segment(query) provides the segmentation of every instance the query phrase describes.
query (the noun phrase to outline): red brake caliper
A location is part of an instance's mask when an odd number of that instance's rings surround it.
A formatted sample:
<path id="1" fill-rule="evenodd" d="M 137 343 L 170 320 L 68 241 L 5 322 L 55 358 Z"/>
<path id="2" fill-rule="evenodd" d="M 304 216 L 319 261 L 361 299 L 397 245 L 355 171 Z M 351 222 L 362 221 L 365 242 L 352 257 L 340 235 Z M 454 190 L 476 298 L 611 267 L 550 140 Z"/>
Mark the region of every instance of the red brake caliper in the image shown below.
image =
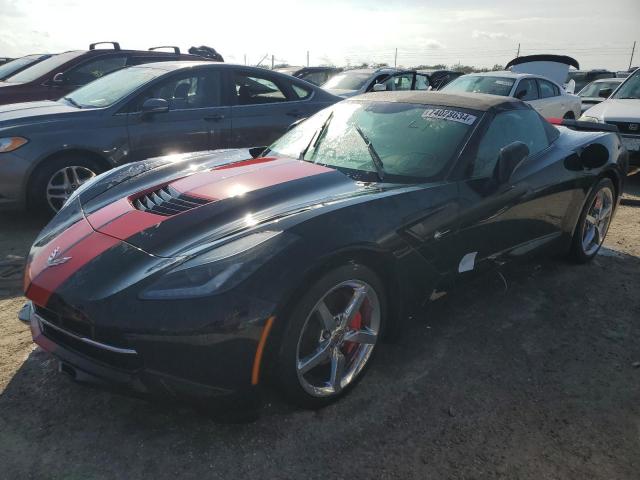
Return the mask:
<path id="1" fill-rule="evenodd" d="M 362 316 L 359 310 L 354 316 L 352 320 L 349 325 L 350 329 L 355 330 L 360 330 L 362 327 Z M 343 353 L 350 354 L 355 348 L 357 343 L 351 342 L 345 342 L 344 346 L 346 351 Z"/>

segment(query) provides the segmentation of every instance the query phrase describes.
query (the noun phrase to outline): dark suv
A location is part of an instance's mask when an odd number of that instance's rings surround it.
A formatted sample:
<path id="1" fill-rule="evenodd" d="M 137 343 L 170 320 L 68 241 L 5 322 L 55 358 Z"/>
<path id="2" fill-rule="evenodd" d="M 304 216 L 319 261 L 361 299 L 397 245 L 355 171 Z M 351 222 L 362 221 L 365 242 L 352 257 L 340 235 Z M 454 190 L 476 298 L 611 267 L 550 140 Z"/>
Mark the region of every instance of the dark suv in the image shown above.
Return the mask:
<path id="1" fill-rule="evenodd" d="M 181 60 L 204 60 L 203 56 L 186 54 L 181 54 L 178 47 L 155 47 L 147 51 L 133 50 L 123 50 L 117 42 L 101 42 L 91 44 L 88 50 L 69 51 L 48 58 L 4 80 L 0 85 L 0 105 L 5 104 L 42 100 L 55 100 L 84 85 L 111 72 L 127 66 L 137 65 L 145 63 Z M 112 45 L 111 49 L 95 48 L 104 44 Z M 156 50 L 160 48 L 171 48 L 170 52 Z"/>

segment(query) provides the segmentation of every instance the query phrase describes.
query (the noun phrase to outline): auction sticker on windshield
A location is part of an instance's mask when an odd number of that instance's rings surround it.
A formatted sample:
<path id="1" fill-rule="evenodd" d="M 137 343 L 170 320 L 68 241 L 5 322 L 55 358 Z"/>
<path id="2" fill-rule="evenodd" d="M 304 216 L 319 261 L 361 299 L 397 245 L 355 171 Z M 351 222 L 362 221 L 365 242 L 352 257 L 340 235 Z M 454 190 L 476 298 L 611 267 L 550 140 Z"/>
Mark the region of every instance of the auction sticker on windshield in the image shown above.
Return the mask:
<path id="1" fill-rule="evenodd" d="M 422 113 L 422 117 L 426 119 L 428 118 L 452 121 L 468 125 L 472 125 L 475 121 L 477 117 L 476 116 L 459 111 L 446 109 L 438 109 L 434 108 L 432 109 L 427 109 Z"/>

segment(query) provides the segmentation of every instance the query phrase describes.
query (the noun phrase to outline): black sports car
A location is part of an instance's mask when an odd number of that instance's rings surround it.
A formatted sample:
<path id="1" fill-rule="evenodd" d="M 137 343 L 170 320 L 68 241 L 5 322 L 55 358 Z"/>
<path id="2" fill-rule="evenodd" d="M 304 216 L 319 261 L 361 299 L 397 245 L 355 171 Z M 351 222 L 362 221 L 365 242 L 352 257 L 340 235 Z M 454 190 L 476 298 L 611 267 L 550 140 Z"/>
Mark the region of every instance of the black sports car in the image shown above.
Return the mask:
<path id="1" fill-rule="evenodd" d="M 124 166 L 101 175 L 78 190 L 35 241 L 25 274 L 25 293 L 32 303 L 30 320 L 34 341 L 59 359 L 62 370 L 81 380 L 101 380 L 141 392 L 202 399 L 257 398 L 254 389 L 267 379 L 280 386 L 290 400 L 307 407 L 322 407 L 345 393 L 362 377 L 380 340 L 396 331 L 409 308 L 458 279 L 541 249 L 570 253 L 577 261 L 585 262 L 597 255 L 613 215 L 625 177 L 626 153 L 616 132 L 596 130 L 607 126 L 572 122 L 572 128 L 554 126 L 520 100 L 489 95 L 418 92 L 383 92 L 358 97 L 327 108 L 295 127 L 268 148 L 232 150 L 162 157 Z"/>

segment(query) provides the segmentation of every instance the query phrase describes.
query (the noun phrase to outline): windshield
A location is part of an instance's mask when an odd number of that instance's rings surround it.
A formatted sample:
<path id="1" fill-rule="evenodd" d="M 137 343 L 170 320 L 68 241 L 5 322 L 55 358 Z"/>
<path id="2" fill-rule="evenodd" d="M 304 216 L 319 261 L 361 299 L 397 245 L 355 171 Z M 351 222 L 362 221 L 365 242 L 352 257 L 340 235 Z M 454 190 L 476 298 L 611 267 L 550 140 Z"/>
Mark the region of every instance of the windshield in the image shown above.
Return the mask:
<path id="1" fill-rule="evenodd" d="M 166 73 L 166 70 L 156 69 L 146 66 L 140 66 L 119 70 L 98 79 L 74 91 L 62 99 L 82 108 L 104 108 L 112 105 L 136 90 L 143 85 L 156 78 Z"/>
<path id="2" fill-rule="evenodd" d="M 625 81 L 619 88 L 612 96 L 611 98 L 622 99 L 640 99 L 640 69 L 636 73 L 626 79 Z"/>
<path id="3" fill-rule="evenodd" d="M 601 81 L 599 82 L 593 82 L 589 84 L 580 91 L 578 95 L 582 97 L 598 97 L 600 89 L 606 89 L 610 88 L 613 90 L 620 85 L 621 81 Z"/>
<path id="4" fill-rule="evenodd" d="M 377 181 L 384 177 L 384 181 L 406 183 L 418 182 L 436 178 L 442 174 L 458 153 L 481 113 L 465 109 L 403 103 L 350 101 L 340 103 L 316 114 L 283 136 L 270 147 L 269 152 L 276 155 L 303 159 L 307 161 L 338 168 L 357 179 L 367 181 Z"/>
<path id="5" fill-rule="evenodd" d="M 505 77 L 484 76 L 464 75 L 447 84 L 442 90 L 449 92 L 463 92 L 482 93 L 503 96 L 509 96 L 516 79 Z"/>
<path id="6" fill-rule="evenodd" d="M 6 82 L 15 83 L 24 83 L 33 81 L 49 73 L 59 73 L 54 71 L 56 69 L 67 62 L 83 54 L 83 51 L 73 51 L 55 55 L 24 70 L 12 76 L 5 80 Z"/>
<path id="7" fill-rule="evenodd" d="M 1 66 L 0 67 L 0 79 L 6 78 L 12 75 L 16 71 L 25 67 L 31 64 L 44 56 L 40 55 L 29 55 L 11 61 Z"/>
<path id="8" fill-rule="evenodd" d="M 358 90 L 363 87 L 367 80 L 373 75 L 367 72 L 361 73 L 350 72 L 339 74 L 334 76 L 321 86 L 326 89 Z"/>

